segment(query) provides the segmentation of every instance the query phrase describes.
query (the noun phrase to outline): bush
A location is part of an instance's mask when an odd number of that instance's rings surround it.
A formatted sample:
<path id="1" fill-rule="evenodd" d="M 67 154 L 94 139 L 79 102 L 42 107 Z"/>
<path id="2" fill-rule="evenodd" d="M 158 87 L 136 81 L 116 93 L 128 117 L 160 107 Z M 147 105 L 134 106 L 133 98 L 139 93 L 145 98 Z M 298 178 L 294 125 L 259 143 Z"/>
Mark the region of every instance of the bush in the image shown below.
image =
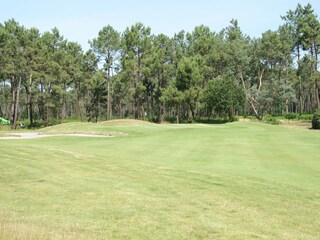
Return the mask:
<path id="1" fill-rule="evenodd" d="M 313 114 L 312 123 L 312 129 L 320 129 L 320 109 L 318 110 Z"/>
<path id="2" fill-rule="evenodd" d="M 224 124 L 230 122 L 230 120 L 226 118 L 216 118 L 212 119 L 204 118 L 197 118 L 196 121 L 196 123 L 211 124 Z"/>
<path id="3" fill-rule="evenodd" d="M 44 128 L 45 126 L 43 121 L 39 121 L 41 122 L 33 122 L 32 124 L 28 124 L 27 127 L 30 129 L 35 129 Z"/>
<path id="4" fill-rule="evenodd" d="M 304 115 L 300 115 L 298 118 L 299 120 L 306 121 L 311 121 L 313 119 L 313 115 L 311 114 L 302 114 Z"/>
<path id="5" fill-rule="evenodd" d="M 287 114 L 283 117 L 286 117 L 284 118 L 290 120 L 295 119 L 299 116 L 298 115 L 293 113 L 288 113 L 290 114 Z"/>
<path id="6" fill-rule="evenodd" d="M 245 119 L 253 120 L 257 120 L 257 117 L 253 115 L 247 115 L 242 117 Z"/>
<path id="7" fill-rule="evenodd" d="M 269 124 L 275 125 L 279 125 L 280 122 L 279 121 L 277 118 L 269 115 L 267 115 L 264 117 L 264 121 Z"/>
<path id="8" fill-rule="evenodd" d="M 233 116 L 229 117 L 228 121 L 231 122 L 235 122 L 239 121 L 239 117 L 237 116 Z"/>
<path id="9" fill-rule="evenodd" d="M 165 115 L 164 117 L 164 121 L 167 122 L 172 123 L 176 123 L 177 119 L 176 121 L 176 116 L 169 115 Z"/>

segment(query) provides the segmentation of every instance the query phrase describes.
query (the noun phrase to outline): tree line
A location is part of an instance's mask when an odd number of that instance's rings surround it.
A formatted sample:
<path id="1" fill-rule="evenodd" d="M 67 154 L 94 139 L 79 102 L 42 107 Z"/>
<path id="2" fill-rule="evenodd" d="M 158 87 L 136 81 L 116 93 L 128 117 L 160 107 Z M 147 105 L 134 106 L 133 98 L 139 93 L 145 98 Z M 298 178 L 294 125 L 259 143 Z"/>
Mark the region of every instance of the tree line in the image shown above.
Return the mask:
<path id="1" fill-rule="evenodd" d="M 147 119 L 154 122 L 173 121 L 189 121 L 217 116 L 254 115 L 261 120 L 265 114 L 311 113 L 320 108 L 319 81 L 320 24 L 318 18 L 310 4 L 303 6 L 299 4 L 295 10 L 290 10 L 282 18 L 284 23 L 275 31 L 265 31 L 260 38 L 252 38 L 242 33 L 237 20 L 231 20 L 230 25 L 218 32 L 212 32 L 208 26 L 196 26 L 192 32 L 181 31 L 170 37 L 163 34 L 153 35 L 150 28 L 138 22 L 121 33 L 109 25 L 103 27 L 96 38 L 89 41 L 91 48 L 85 52 L 78 43 L 69 41 L 62 36 L 57 28 L 41 34 L 37 28 L 27 28 L 12 19 L 0 24 L 0 116 L 11 120 L 15 129 L 19 119 L 28 119 L 31 125 L 42 120 L 46 126 L 66 118 L 78 118 L 82 121 L 97 121 L 101 119 L 126 118 Z"/>

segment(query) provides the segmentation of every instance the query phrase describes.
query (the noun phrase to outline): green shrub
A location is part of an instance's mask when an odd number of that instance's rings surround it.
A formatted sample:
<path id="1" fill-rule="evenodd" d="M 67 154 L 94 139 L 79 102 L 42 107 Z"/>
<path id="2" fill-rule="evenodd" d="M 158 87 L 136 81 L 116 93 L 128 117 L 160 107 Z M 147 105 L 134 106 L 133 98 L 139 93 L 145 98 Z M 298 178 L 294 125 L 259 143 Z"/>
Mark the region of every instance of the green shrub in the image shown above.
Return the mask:
<path id="1" fill-rule="evenodd" d="M 320 129 L 320 109 L 318 110 L 313 114 L 312 123 L 312 129 Z"/>
<path id="2" fill-rule="evenodd" d="M 297 118 L 300 120 L 307 121 L 311 121 L 313 119 L 313 115 L 311 114 L 304 114 L 302 115 L 301 115 Z"/>
<path id="3" fill-rule="evenodd" d="M 298 115 L 293 113 L 288 113 L 290 114 L 287 114 L 283 117 L 286 117 L 284 118 L 290 120 L 295 119 L 299 116 Z"/>
<path id="4" fill-rule="evenodd" d="M 256 119 L 256 117 L 251 115 L 244 115 L 243 118 L 246 119 Z"/>
<path id="5" fill-rule="evenodd" d="M 33 122 L 32 124 L 28 124 L 27 127 L 30 129 L 35 129 L 44 128 L 45 126 L 43 121 L 38 121 L 40 122 Z"/>
<path id="6" fill-rule="evenodd" d="M 176 120 L 176 116 L 169 115 L 165 115 L 164 117 L 164 121 L 171 123 L 176 123 L 177 119 Z"/>
<path id="7" fill-rule="evenodd" d="M 270 124 L 274 125 L 278 125 L 280 124 L 279 120 L 275 117 L 268 115 L 267 114 L 264 118 L 264 122 Z"/>
<path id="8" fill-rule="evenodd" d="M 229 117 L 228 121 L 231 122 L 235 122 L 239 121 L 239 117 L 237 116 L 233 116 Z"/>

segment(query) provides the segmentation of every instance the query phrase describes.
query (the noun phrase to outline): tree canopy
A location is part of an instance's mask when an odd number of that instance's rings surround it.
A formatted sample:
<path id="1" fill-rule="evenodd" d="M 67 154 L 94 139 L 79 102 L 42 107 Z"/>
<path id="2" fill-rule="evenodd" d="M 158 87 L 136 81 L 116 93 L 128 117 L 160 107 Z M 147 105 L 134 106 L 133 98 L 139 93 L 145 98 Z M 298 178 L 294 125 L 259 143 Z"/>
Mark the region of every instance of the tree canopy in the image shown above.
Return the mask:
<path id="1" fill-rule="evenodd" d="M 109 25 L 102 28 L 95 39 L 89 41 L 91 49 L 85 52 L 78 43 L 69 41 L 62 36 L 57 28 L 41 33 L 35 28 L 28 29 L 12 19 L 0 24 L 0 116 L 11 120 L 15 129 L 19 119 L 29 119 L 31 125 L 40 121 L 48 125 L 66 118 L 78 118 L 82 120 L 96 121 L 100 119 L 125 118 L 145 119 L 156 122 L 171 121 L 188 121 L 215 116 L 227 116 L 231 119 L 235 114 L 254 115 L 260 120 L 266 114 L 311 113 L 320 107 L 319 82 L 320 22 L 311 5 L 303 6 L 299 4 L 295 10 L 289 10 L 282 18 L 284 22 L 277 30 L 264 32 L 260 38 L 252 38 L 243 34 L 237 20 L 231 20 L 230 25 L 218 32 L 212 32 L 208 26 L 198 26 L 191 32 L 180 31 L 171 38 L 163 34 L 156 35 L 152 34 L 151 28 L 141 23 L 137 23 L 127 28 L 121 33 Z"/>

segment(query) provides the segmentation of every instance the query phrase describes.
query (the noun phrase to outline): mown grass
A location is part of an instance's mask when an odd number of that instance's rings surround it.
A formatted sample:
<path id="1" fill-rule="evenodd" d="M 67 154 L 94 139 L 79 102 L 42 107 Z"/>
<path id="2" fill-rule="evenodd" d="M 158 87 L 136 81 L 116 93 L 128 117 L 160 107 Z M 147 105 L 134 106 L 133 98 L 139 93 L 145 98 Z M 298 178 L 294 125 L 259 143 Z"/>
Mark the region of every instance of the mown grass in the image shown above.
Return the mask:
<path id="1" fill-rule="evenodd" d="M 214 125 L 197 124 L 187 125 L 159 125 L 134 121 L 114 121 L 96 124 L 70 123 L 45 129 L 43 133 L 85 133 L 114 134 L 114 138 L 55 137 L 27 140 L 0 140 L 0 239 L 320 239 L 320 150 L 319 145 L 320 135 L 318 131 L 300 131 L 283 127 L 249 122 L 243 122 Z"/>

